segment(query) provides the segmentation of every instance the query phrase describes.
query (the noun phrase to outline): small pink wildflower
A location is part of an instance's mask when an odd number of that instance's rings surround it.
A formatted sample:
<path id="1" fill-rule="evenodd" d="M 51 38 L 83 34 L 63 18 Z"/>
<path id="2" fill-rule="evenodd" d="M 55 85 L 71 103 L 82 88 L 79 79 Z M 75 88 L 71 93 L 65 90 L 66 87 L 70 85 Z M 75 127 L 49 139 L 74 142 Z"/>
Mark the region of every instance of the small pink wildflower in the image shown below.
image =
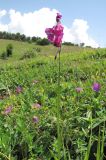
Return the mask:
<path id="1" fill-rule="evenodd" d="M 83 91 L 83 88 L 79 87 L 78 88 L 77 86 L 76 91 L 79 93 Z"/>
<path id="2" fill-rule="evenodd" d="M 38 103 L 34 103 L 32 106 L 33 109 L 37 109 L 41 108 L 41 105 Z"/>
<path id="3" fill-rule="evenodd" d="M 8 115 L 10 112 L 11 114 L 11 112 L 13 108 L 12 106 L 9 106 L 6 108 L 5 109 L 2 113 L 5 115 Z"/>
<path id="4" fill-rule="evenodd" d="M 23 87 L 20 86 L 16 87 L 16 92 L 17 94 L 21 93 L 23 89 L 21 88 Z"/>

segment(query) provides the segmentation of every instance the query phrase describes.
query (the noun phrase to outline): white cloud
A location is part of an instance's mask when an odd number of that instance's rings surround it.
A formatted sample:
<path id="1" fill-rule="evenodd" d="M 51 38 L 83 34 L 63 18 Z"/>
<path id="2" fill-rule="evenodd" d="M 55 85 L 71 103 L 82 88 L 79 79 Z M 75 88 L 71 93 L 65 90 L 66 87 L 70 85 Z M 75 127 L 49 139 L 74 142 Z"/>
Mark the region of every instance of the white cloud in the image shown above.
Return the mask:
<path id="1" fill-rule="evenodd" d="M 7 13 L 7 11 L 5 10 L 0 10 L 0 31 L 8 31 L 8 25 L 2 24 L 2 17 L 6 15 Z"/>
<path id="2" fill-rule="evenodd" d="M 8 25 L 0 24 L 0 31 L 8 31 Z"/>
<path id="3" fill-rule="evenodd" d="M 11 10 L 9 11 L 10 19 L 10 23 L 8 25 L 8 30 L 11 32 L 19 32 L 24 34 L 28 36 L 36 36 L 43 37 L 45 36 L 45 32 L 44 32 L 46 27 L 50 27 L 50 26 L 52 27 L 55 23 L 55 16 L 57 12 L 55 9 L 51 10 L 48 8 L 43 8 L 39 10 L 34 12 L 24 13 L 26 14 L 22 14 L 19 12 L 14 11 L 16 10 Z"/>
<path id="4" fill-rule="evenodd" d="M 66 41 L 70 42 L 70 41 L 74 43 L 85 43 L 86 46 L 98 47 L 98 45 L 96 41 L 87 33 L 89 32 L 87 32 L 90 27 L 89 26 L 87 22 L 88 21 L 86 21 L 82 19 L 75 19 L 73 22 L 71 27 L 69 28 L 68 29 L 65 25 L 64 30 L 65 34 L 64 32 L 64 39 L 62 40 Z"/>
<path id="5" fill-rule="evenodd" d="M 14 33 L 19 32 L 26 35 L 27 36 L 37 36 L 42 37 L 42 38 L 46 36 L 45 32 L 45 28 L 49 27 L 53 27 L 51 26 L 55 25 L 55 18 L 56 14 L 58 11 L 54 9 L 44 8 L 41 9 L 33 12 L 32 12 L 21 14 L 23 13 L 11 9 L 8 14 L 9 14 L 10 22 L 7 24 L 2 24 L 0 21 L 0 30 L 4 31 L 3 30 Z M 64 26 L 64 37 L 63 41 L 69 41 L 73 43 L 80 43 L 84 42 L 87 46 L 88 45 L 95 47 L 98 47 L 98 45 L 88 33 L 88 29 L 90 28 L 88 25 L 87 21 L 86 21 L 82 19 L 75 19 L 70 27 Z M 1 10 L 3 11 L 0 11 L 0 17 L 4 16 L 7 12 L 5 10 Z"/>
<path id="6" fill-rule="evenodd" d="M 5 10 L 0 10 L 0 18 L 2 18 L 5 14 L 6 16 L 7 11 Z"/>

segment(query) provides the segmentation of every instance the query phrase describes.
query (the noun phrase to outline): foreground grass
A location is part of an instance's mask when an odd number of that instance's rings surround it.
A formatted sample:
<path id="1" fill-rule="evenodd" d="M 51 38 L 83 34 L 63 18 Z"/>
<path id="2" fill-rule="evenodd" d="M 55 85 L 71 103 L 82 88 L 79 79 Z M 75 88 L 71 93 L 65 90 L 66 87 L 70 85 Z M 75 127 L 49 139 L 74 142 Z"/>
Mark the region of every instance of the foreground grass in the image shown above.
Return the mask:
<path id="1" fill-rule="evenodd" d="M 105 108 L 106 100 L 105 96 L 106 94 L 106 67 L 105 50 L 103 49 L 98 51 L 81 49 L 77 50 L 73 48 L 70 53 L 70 48 L 63 46 L 63 51 L 61 55 L 60 84 L 60 98 L 59 119 L 57 119 L 57 100 L 56 102 L 58 91 L 58 59 L 54 61 L 54 53 L 57 48 L 47 47 L 43 47 L 40 53 L 33 58 L 21 60 L 20 59 L 23 53 L 22 48 L 27 50 L 32 49 L 35 44 L 28 44 L 22 43 L 20 46 L 19 42 L 14 42 L 14 52 L 13 56 L 6 60 L 1 60 L 0 69 L 0 110 L 1 114 L 0 119 L 0 155 L 1 159 L 8 157 L 8 159 L 18 160 L 25 159 L 33 160 L 37 159 L 46 160 L 58 159 L 58 155 L 57 128 L 57 120 L 59 120 L 61 142 L 60 155 L 61 159 L 67 160 L 71 159 L 74 160 L 89 159 L 89 156 L 93 156 L 96 160 L 99 157 L 104 157 L 103 152 L 103 147 L 105 143 L 105 116 L 106 112 Z M 92 88 L 93 82 L 98 82 L 101 86 L 100 92 L 95 92 Z M 78 87 L 82 89 L 79 93 L 77 90 Z M 94 147 L 93 154 L 91 148 Z"/>
<path id="2" fill-rule="evenodd" d="M 12 44 L 13 46 L 13 56 L 11 57 L 7 60 L 5 60 L 5 61 L 0 58 L 0 66 L 7 64 L 12 64 L 16 62 L 16 63 L 20 61 L 20 60 L 26 52 L 30 52 L 31 51 L 35 53 L 35 55 L 37 55 L 38 57 L 38 55 L 46 57 L 54 56 L 54 55 L 56 52 L 57 48 L 51 45 L 45 46 L 41 46 L 37 45 L 34 43 L 30 43 L 17 41 L 11 40 L 2 40 L 1 38 L 0 43 L 0 57 L 2 53 L 6 50 L 6 46 L 9 44 Z M 78 56 L 79 56 L 79 55 L 84 49 L 77 46 L 64 46 L 63 44 L 62 49 L 62 53 L 60 54 L 72 54 L 73 57 L 74 53 Z M 86 51 L 90 51 L 93 49 L 88 49 L 90 48 L 86 49 Z M 40 52 L 37 51 L 37 49 L 40 49 Z"/>

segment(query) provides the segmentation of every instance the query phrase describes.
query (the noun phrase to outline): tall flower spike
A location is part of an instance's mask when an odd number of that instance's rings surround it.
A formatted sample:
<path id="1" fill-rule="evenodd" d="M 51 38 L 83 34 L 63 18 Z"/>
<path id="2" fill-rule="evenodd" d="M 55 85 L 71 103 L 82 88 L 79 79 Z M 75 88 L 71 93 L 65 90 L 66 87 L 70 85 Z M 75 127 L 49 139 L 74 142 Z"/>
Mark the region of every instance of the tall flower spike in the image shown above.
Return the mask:
<path id="1" fill-rule="evenodd" d="M 60 53 L 62 41 L 63 35 L 63 30 L 64 28 L 61 23 L 60 20 L 62 17 L 63 16 L 59 13 L 57 13 L 56 20 L 57 24 L 51 28 L 46 28 L 45 32 L 47 35 L 48 40 L 55 46 L 59 48 L 58 52 L 56 53 L 55 60 L 59 51 Z"/>

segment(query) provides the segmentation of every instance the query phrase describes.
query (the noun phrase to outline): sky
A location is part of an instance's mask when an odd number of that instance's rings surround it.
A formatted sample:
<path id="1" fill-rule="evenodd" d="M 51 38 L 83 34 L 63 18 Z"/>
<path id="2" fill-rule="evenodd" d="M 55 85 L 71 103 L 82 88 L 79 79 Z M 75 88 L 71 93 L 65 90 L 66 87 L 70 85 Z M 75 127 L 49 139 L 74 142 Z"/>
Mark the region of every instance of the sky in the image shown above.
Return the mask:
<path id="1" fill-rule="evenodd" d="M 56 23 L 55 21 L 56 13 L 58 12 L 62 14 L 62 19 L 61 23 L 63 24 L 64 28 L 64 34 L 63 41 L 65 41 L 79 44 L 84 42 L 86 46 L 99 47 L 106 47 L 106 19 L 105 21 L 106 13 L 106 0 L 0 0 L 0 31 L 5 31 L 14 33 L 21 32 L 19 33 L 24 34 L 27 36 L 31 36 L 46 37 L 45 30 L 45 28 L 49 27 L 53 27 Z"/>

